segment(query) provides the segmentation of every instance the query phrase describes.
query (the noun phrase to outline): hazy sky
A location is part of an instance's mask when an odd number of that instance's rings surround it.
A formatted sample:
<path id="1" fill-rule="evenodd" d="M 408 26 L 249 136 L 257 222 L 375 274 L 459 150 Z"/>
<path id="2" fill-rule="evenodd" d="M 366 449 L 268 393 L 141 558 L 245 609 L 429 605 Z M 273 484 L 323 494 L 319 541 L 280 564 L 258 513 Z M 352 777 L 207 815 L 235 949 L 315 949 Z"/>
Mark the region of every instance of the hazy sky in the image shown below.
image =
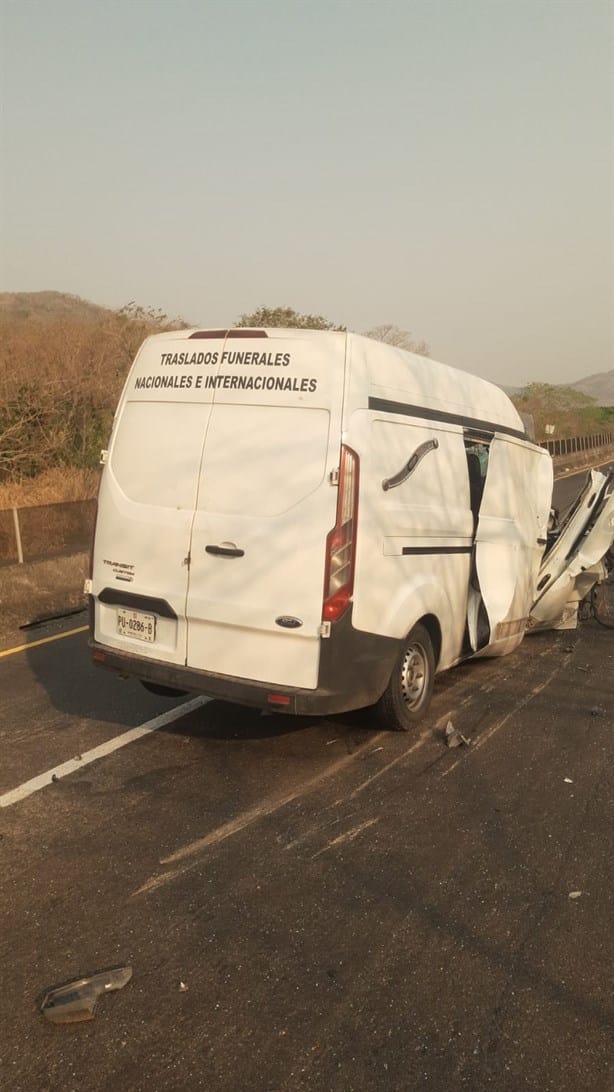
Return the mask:
<path id="1" fill-rule="evenodd" d="M 560 383 L 614 368 L 614 3 L 607 0 L 181 0 L 1 0 L 1 290 L 61 290 L 113 307 L 134 300 L 201 325 L 221 326 L 263 303 L 316 312 L 358 331 L 389 321 L 428 341 L 433 356 L 504 384 L 538 379 Z"/>

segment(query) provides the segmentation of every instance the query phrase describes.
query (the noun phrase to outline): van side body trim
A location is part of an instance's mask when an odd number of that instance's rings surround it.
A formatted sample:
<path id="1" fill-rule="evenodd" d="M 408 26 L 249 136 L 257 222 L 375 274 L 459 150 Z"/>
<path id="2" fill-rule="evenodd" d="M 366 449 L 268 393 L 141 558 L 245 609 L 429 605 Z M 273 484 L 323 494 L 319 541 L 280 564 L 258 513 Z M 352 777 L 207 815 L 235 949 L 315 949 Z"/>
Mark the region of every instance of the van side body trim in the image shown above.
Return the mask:
<path id="1" fill-rule="evenodd" d="M 425 555 L 458 554 L 470 554 L 473 550 L 473 545 L 466 546 L 435 546 L 413 547 L 403 547 L 401 551 L 402 555 Z"/>
<path id="2" fill-rule="evenodd" d="M 525 441 L 530 442 L 525 431 L 517 430 L 509 426 L 434 409 L 428 407 L 415 405 L 374 397 L 369 397 L 368 408 L 372 410 L 414 417 L 439 423 L 455 424 L 484 432 L 506 434 Z"/>

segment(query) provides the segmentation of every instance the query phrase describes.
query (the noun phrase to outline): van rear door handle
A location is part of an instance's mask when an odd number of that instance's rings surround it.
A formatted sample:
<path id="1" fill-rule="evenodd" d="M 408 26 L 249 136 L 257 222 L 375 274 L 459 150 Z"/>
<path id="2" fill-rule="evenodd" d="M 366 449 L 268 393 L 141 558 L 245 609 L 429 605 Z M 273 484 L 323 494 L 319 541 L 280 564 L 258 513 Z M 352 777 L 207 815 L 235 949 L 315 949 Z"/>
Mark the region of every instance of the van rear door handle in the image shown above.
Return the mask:
<path id="1" fill-rule="evenodd" d="M 206 546 L 205 549 L 206 553 L 216 556 L 227 557 L 240 557 L 244 556 L 244 550 L 236 547 L 216 545 L 211 544 Z"/>

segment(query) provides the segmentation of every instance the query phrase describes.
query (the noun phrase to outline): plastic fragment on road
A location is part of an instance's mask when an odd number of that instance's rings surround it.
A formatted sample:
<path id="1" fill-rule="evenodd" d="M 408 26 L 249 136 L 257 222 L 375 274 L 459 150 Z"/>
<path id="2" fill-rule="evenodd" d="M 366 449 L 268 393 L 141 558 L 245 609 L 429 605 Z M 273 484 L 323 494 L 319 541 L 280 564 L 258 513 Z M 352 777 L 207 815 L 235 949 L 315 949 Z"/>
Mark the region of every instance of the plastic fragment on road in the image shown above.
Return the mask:
<path id="1" fill-rule="evenodd" d="M 582 895 L 582 891 L 577 890 L 579 891 L 574 891 L 570 892 L 568 897 L 573 900 L 577 899 Z"/>
<path id="2" fill-rule="evenodd" d="M 132 966 L 124 966 L 110 969 L 90 976 L 75 980 L 47 992 L 41 1004 L 41 1010 L 49 1021 L 55 1023 L 74 1023 L 93 1019 L 97 1002 L 100 996 L 123 988 L 132 977 Z"/>
<path id="3" fill-rule="evenodd" d="M 565 783 L 569 784 L 573 784 L 573 780 L 571 778 L 567 777 L 565 777 L 564 780 Z"/>
<path id="4" fill-rule="evenodd" d="M 452 721 L 448 721 L 445 728 L 444 737 L 446 745 L 451 748 L 457 747 L 464 743 L 465 747 L 470 745 L 471 741 L 467 738 L 458 730 L 454 726 Z"/>

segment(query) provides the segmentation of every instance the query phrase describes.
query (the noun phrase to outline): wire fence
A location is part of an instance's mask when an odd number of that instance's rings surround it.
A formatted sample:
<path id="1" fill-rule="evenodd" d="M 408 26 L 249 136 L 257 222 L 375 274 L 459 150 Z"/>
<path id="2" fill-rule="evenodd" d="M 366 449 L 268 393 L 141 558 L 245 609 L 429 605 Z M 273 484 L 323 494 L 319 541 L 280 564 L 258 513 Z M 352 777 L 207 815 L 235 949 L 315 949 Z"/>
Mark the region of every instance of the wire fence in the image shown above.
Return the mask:
<path id="1" fill-rule="evenodd" d="M 614 432 L 604 432 L 595 435 L 565 438 L 542 441 L 540 446 L 548 450 L 551 456 L 571 455 L 614 445 Z"/>
<path id="2" fill-rule="evenodd" d="M 66 555 L 90 549 L 97 501 L 91 500 L 0 510 L 0 565 L 20 564 Z"/>

